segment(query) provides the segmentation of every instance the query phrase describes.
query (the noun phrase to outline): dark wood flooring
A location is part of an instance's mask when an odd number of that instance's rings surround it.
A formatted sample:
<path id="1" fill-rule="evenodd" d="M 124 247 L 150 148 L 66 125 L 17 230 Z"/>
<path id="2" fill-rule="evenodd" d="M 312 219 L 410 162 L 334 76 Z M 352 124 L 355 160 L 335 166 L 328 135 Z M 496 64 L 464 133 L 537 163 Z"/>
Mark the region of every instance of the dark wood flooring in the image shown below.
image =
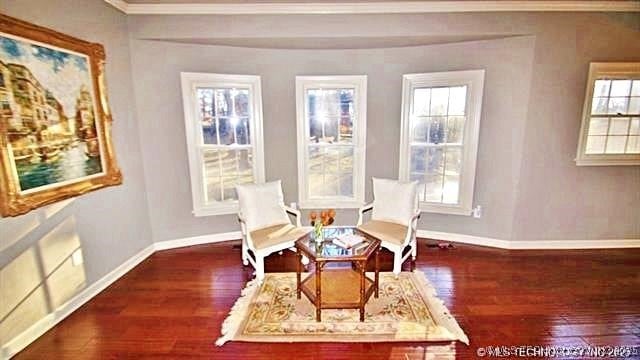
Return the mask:
<path id="1" fill-rule="evenodd" d="M 330 343 L 278 344 L 230 342 L 220 348 L 213 345 L 220 332 L 221 324 L 252 272 L 250 268 L 241 265 L 238 241 L 157 252 L 17 355 L 15 359 L 195 358 L 240 359 L 423 359 L 436 347 L 422 343 Z M 433 241 L 419 240 L 417 269 L 424 271 L 471 340 L 469 347 L 458 342 L 455 346 L 456 358 L 476 358 L 476 348 L 494 345 L 640 345 L 640 249 L 560 251 L 509 251 L 462 245 L 446 250 L 428 247 Z M 284 256 L 272 255 L 267 262 L 267 271 L 295 271 L 295 255 L 286 250 Z M 383 266 L 390 270 L 391 255 L 385 252 Z"/>

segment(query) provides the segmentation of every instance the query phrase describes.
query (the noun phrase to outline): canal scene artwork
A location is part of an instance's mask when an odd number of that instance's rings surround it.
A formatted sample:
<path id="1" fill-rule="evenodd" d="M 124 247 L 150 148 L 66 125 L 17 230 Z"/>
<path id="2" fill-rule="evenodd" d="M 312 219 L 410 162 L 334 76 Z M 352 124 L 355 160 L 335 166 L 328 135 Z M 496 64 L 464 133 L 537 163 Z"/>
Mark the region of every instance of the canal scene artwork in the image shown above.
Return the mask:
<path id="1" fill-rule="evenodd" d="M 106 187 L 122 184 L 122 175 L 115 158 L 111 130 L 113 121 L 108 103 L 105 76 L 105 49 L 101 44 L 90 42 L 8 16 L 0 13 L 0 216 L 17 216 L 51 203 L 77 196 Z"/>
<path id="2" fill-rule="evenodd" d="M 95 104 L 89 58 L 85 55 L 63 50 L 0 33 L 0 113 L 6 128 L 10 156 L 21 192 L 36 191 L 41 188 L 101 174 L 103 170 L 98 124 L 96 120 Z"/>

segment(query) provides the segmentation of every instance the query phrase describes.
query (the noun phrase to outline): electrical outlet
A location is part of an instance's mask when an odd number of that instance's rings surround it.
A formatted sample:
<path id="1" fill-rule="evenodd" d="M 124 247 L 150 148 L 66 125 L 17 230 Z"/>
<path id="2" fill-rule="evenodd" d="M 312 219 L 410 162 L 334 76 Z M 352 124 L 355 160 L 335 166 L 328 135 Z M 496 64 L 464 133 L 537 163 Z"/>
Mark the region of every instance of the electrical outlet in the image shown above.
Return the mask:
<path id="1" fill-rule="evenodd" d="M 472 213 L 474 218 L 481 218 L 482 216 L 482 207 L 479 205 L 478 205 L 473 209 Z"/>

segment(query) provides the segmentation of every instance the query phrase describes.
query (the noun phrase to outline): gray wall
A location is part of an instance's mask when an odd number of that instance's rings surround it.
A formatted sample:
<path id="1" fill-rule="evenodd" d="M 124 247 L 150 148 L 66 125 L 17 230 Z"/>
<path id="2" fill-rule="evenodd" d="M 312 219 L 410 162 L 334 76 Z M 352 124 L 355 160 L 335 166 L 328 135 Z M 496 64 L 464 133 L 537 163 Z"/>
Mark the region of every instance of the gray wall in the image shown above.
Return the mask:
<path id="1" fill-rule="evenodd" d="M 85 287 L 90 285 L 130 258 L 142 249 L 152 244 L 142 168 L 138 130 L 134 116 L 128 36 L 125 16 L 101 0 L 1 0 L 0 7 L 2 13 L 57 30 L 87 40 L 104 44 L 107 56 L 106 71 L 110 102 L 114 120 L 113 133 L 115 152 L 124 176 L 124 185 L 104 189 L 81 196 L 72 201 L 60 203 L 34 211 L 20 217 L 0 219 L 0 320 L 0 343 L 4 343 L 67 300 Z M 69 257 L 77 248 L 81 249 L 84 260 L 82 266 L 72 266 Z"/>
<path id="2" fill-rule="evenodd" d="M 481 219 L 453 215 L 423 214 L 419 228 L 503 239 L 595 239 L 640 237 L 637 220 L 640 216 L 640 167 L 607 167 L 577 168 L 574 159 L 589 61 L 640 60 L 640 18 L 637 14 L 511 13 L 470 14 L 290 16 L 129 16 L 129 26 L 140 132 L 145 135 L 142 146 L 154 241 L 233 230 L 238 228 L 233 216 L 196 218 L 192 216 L 179 77 L 181 71 L 253 74 L 262 76 L 265 131 L 266 179 L 282 179 L 287 201 L 297 201 L 294 75 L 335 74 L 368 74 L 367 199 L 371 199 L 370 176 L 397 177 L 402 73 L 485 68 L 486 76 L 474 203 L 483 206 L 484 214 Z M 355 222 L 355 210 L 339 212 L 339 223 Z M 319 50 L 302 48 L 314 48 L 319 43 L 343 49 Z M 408 43 L 424 46 L 392 47 Z M 436 45 L 449 39 L 458 43 Z M 237 44 L 252 48 L 222 46 Z M 494 40 L 472 41 L 481 38 Z"/>

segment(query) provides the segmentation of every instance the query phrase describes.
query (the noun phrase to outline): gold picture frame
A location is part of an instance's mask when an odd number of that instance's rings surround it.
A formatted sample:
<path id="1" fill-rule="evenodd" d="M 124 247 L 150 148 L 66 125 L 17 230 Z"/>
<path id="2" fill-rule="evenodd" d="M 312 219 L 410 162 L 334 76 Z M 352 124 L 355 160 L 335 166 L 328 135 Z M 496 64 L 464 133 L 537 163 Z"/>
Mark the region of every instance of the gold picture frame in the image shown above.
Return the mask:
<path id="1" fill-rule="evenodd" d="M 122 184 L 122 175 L 115 158 L 111 136 L 112 119 L 108 104 L 105 81 L 105 51 L 102 45 L 85 41 L 1 14 L 0 16 L 0 216 L 16 216 L 45 205 L 105 187 Z"/>

